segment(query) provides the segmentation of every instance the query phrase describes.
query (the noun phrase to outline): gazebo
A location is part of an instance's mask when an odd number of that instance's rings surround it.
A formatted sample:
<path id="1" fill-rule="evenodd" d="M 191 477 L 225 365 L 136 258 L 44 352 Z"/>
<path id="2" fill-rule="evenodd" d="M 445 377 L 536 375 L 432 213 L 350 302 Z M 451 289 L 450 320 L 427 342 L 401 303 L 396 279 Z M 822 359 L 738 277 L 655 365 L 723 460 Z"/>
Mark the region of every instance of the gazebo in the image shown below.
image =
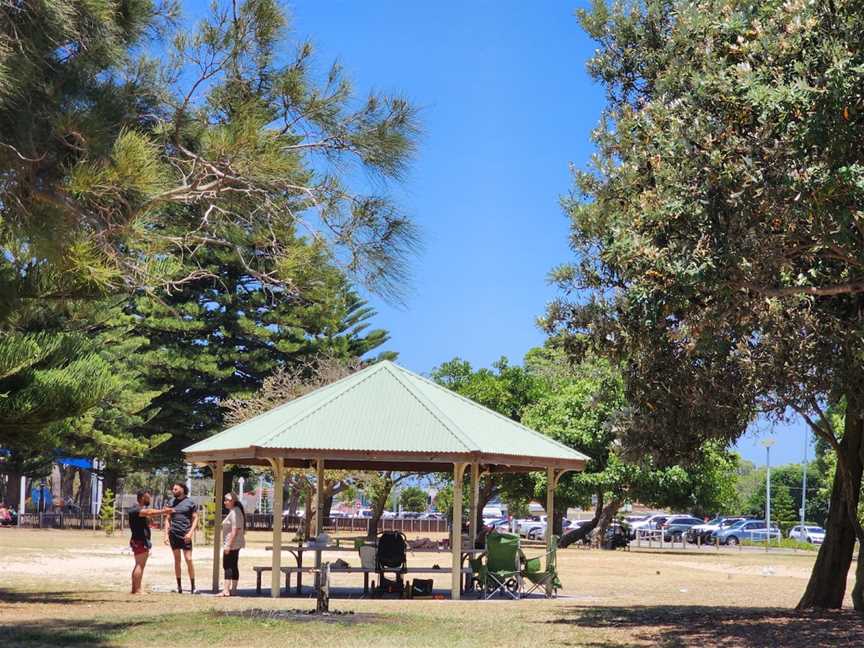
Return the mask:
<path id="1" fill-rule="evenodd" d="M 388 361 L 379 362 L 354 374 L 273 409 L 184 449 L 188 462 L 210 465 L 214 469 L 216 510 L 220 511 L 225 464 L 270 466 L 274 483 L 274 511 L 271 589 L 273 598 L 280 596 L 283 492 L 286 468 L 315 469 L 319 485 L 323 482 L 325 469 L 368 471 L 391 470 L 453 473 L 453 520 L 450 544 L 453 557 L 452 599 L 460 599 L 462 533 L 461 528 L 464 472 L 470 469 L 470 498 L 469 537 L 472 547 L 478 531 L 476 527 L 479 476 L 484 472 L 526 472 L 542 470 L 547 473 L 547 543 L 551 536 L 555 485 L 565 472 L 584 469 L 587 456 Z M 213 589 L 218 590 L 220 560 L 221 528 L 218 522 L 214 528 Z M 323 491 L 317 488 L 316 529 L 323 529 Z M 320 565 L 320 551 L 315 562 Z"/>

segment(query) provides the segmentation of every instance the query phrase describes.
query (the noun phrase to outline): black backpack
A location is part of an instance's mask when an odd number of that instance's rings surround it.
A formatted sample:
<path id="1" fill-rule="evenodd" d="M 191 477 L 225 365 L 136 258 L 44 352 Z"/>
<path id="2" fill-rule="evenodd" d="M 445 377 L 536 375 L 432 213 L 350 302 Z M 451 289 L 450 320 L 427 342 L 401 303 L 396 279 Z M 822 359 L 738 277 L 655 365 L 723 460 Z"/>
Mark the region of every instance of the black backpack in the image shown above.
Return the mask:
<path id="1" fill-rule="evenodd" d="M 378 571 L 386 570 L 404 570 L 406 567 L 406 561 L 407 541 L 405 536 L 402 532 L 396 531 L 388 531 L 382 533 L 378 539 L 376 557 L 376 566 Z"/>

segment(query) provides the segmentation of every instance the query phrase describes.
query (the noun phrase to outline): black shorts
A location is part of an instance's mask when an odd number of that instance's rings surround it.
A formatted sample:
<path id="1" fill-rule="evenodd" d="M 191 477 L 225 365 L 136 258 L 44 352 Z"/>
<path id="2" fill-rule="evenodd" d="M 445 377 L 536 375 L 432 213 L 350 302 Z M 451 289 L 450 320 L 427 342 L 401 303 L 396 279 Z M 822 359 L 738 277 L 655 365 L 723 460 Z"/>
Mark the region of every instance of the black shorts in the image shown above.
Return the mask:
<path id="1" fill-rule="evenodd" d="M 177 535 L 169 532 L 168 536 L 170 545 L 173 550 L 189 550 L 191 551 L 193 547 L 191 539 L 187 541 L 183 535 Z"/>

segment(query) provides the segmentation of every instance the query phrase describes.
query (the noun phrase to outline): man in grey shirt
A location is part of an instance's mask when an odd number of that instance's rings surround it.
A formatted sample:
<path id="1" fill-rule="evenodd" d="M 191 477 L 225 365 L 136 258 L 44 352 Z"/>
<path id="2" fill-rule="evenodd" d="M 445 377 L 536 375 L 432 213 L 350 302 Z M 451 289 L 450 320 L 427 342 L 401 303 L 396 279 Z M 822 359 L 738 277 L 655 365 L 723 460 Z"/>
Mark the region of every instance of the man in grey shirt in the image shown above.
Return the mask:
<path id="1" fill-rule="evenodd" d="M 191 593 L 195 593 L 195 579 L 194 566 L 192 560 L 192 540 L 198 521 L 198 511 L 197 506 L 188 496 L 188 490 L 186 484 L 177 481 L 172 487 L 172 493 L 175 498 L 170 506 L 170 513 L 166 519 L 164 531 L 164 544 L 170 544 L 173 553 L 178 592 L 182 594 L 181 569 L 180 555 L 182 550 L 186 564 L 191 586 Z"/>

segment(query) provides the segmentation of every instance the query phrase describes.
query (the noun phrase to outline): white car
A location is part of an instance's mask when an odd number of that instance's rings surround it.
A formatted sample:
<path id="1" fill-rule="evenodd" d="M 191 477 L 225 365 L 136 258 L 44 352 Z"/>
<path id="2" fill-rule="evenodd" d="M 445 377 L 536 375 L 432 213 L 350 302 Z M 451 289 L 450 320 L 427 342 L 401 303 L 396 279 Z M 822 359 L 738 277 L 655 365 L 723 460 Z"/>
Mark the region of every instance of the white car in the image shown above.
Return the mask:
<path id="1" fill-rule="evenodd" d="M 663 522 L 670 517 L 670 514 L 664 513 L 650 515 L 630 525 L 629 529 L 631 537 L 635 537 L 638 531 L 643 530 L 649 530 L 656 529 L 658 524 Z"/>
<path id="2" fill-rule="evenodd" d="M 794 526 L 789 532 L 787 537 L 812 544 L 821 544 L 823 543 L 826 531 L 821 527 L 817 526 Z"/>

